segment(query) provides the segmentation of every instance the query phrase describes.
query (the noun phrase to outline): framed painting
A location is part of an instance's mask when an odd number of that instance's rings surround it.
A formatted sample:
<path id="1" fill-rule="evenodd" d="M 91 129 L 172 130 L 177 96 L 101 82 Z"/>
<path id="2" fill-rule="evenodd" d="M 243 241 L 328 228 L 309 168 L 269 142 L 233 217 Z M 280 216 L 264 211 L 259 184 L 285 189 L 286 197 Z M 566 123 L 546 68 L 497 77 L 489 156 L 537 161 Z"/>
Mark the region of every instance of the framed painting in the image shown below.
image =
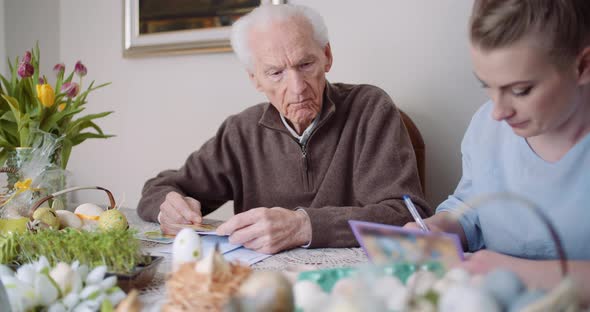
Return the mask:
<path id="1" fill-rule="evenodd" d="M 232 23 L 258 6 L 264 4 L 282 4 L 287 0 L 147 0 L 124 0 L 124 56 L 137 56 L 154 54 L 203 52 L 222 52 L 231 50 L 229 40 L 230 30 Z"/>

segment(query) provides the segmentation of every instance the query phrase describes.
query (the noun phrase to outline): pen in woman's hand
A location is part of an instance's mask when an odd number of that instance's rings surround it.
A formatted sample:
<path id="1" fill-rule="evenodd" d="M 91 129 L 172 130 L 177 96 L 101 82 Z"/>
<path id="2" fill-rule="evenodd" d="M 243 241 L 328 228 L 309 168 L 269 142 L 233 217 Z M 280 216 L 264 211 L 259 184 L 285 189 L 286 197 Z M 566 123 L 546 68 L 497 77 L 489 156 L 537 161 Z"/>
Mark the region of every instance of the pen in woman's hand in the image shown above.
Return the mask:
<path id="1" fill-rule="evenodd" d="M 405 204 L 415 221 L 420 227 L 424 232 L 430 232 L 429 228 L 419 214 L 416 208 L 408 195 L 404 195 L 403 198 Z"/>

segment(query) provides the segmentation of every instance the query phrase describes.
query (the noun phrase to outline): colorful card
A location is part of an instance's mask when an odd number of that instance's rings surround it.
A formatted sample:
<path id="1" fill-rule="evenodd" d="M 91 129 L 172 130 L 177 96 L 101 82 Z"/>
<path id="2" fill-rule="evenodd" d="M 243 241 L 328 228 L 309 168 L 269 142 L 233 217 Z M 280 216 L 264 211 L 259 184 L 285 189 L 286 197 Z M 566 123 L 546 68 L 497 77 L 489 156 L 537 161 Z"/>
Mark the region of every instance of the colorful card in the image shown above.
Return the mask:
<path id="1" fill-rule="evenodd" d="M 396 262 L 410 262 L 414 263 L 424 261 L 439 261 L 447 268 L 459 262 L 464 260 L 463 253 L 459 237 L 455 234 L 436 232 L 424 232 L 420 230 L 408 229 L 397 226 L 366 222 L 350 220 L 349 223 L 357 240 L 371 261 L 378 264 L 382 264 Z"/>
<path id="2" fill-rule="evenodd" d="M 137 234 L 136 237 L 137 238 L 141 240 L 159 243 L 168 244 L 173 242 L 176 235 L 172 235 L 164 234 L 159 230 L 154 230 L 156 231 L 149 231 Z"/>
<path id="3" fill-rule="evenodd" d="M 208 219 L 204 218 L 200 224 L 173 224 L 170 226 L 181 228 L 190 228 L 196 231 L 197 233 L 202 234 L 215 234 L 215 231 L 219 225 L 221 225 L 224 221 L 212 219 Z"/>
<path id="4" fill-rule="evenodd" d="M 170 225 L 180 228 L 179 229 L 185 228 L 189 228 L 194 229 L 198 233 L 202 235 L 216 235 L 215 231 L 218 226 L 224 222 L 220 220 L 208 219 L 205 218 L 201 224 L 174 224 Z M 136 237 L 141 240 L 160 243 L 167 244 L 174 242 L 175 235 L 163 234 L 159 229 L 154 231 L 150 231 L 139 233 Z"/>

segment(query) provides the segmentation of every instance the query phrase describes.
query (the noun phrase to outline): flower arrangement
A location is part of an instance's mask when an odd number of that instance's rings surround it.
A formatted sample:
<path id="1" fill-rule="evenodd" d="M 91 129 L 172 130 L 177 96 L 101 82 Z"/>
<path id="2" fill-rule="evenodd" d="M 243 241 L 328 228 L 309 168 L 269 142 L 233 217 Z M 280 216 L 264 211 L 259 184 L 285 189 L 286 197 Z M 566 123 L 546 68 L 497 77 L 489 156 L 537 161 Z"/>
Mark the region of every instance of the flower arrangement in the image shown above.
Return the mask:
<path id="1" fill-rule="evenodd" d="M 104 133 L 94 120 L 109 115 L 112 111 L 86 115 L 78 118 L 74 118 L 84 110 L 90 92 L 108 85 L 109 83 L 102 84 L 95 86 L 93 80 L 86 90 L 82 91 L 83 79 L 87 73 L 87 68 L 79 60 L 70 74 L 65 75 L 65 64 L 61 63 L 55 65 L 53 69 L 56 79 L 55 84 L 51 85 L 46 77 L 39 72 L 40 51 L 38 45 L 34 49 L 26 52 L 21 60 L 17 57 L 14 64 L 8 60 L 11 77 L 0 76 L 0 163 L 4 163 L 10 152 L 19 147 L 31 147 L 36 137 L 44 132 L 53 134 L 62 140 L 58 155 L 62 168 L 66 168 L 72 148 L 88 139 L 95 138 L 107 138 L 112 136 Z"/>
<path id="2" fill-rule="evenodd" d="M 116 284 L 117 280 L 116 276 L 105 277 L 106 266 L 97 267 L 92 270 L 76 261 L 71 264 L 61 262 L 52 267 L 43 256 L 38 261 L 20 266 L 16 272 L 5 266 L 0 264 L 0 279 L 6 289 L 11 309 L 16 312 L 29 311 L 110 311 L 127 296 Z"/>

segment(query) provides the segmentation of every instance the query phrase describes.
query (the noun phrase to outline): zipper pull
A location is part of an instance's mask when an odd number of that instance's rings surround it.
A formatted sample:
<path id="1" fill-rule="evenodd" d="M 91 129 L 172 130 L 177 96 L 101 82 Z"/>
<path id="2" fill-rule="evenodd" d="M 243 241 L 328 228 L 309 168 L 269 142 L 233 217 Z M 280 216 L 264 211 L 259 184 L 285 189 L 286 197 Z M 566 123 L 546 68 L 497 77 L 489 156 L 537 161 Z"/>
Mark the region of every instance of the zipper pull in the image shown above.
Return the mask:
<path id="1" fill-rule="evenodd" d="M 306 173 L 308 170 L 308 163 L 307 154 L 305 148 L 306 147 L 302 147 L 302 155 L 304 170 Z"/>

